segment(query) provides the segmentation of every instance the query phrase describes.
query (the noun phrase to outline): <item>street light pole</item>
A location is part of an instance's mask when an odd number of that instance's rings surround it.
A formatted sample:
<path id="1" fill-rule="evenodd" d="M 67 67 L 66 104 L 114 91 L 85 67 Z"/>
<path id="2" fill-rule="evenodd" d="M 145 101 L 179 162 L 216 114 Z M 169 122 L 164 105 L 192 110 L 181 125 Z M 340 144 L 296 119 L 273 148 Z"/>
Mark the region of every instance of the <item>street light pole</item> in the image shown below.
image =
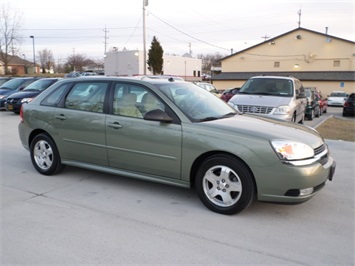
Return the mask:
<path id="1" fill-rule="evenodd" d="M 145 19 L 146 19 L 145 11 L 145 7 L 148 6 L 148 0 L 143 0 L 143 74 L 146 75 L 146 60 L 147 62 L 146 55 L 146 23 Z"/>
<path id="2" fill-rule="evenodd" d="M 33 42 L 33 55 L 34 69 L 34 73 L 36 73 L 36 67 L 35 52 L 35 43 L 34 36 L 31 35 L 30 38 L 32 38 Z"/>

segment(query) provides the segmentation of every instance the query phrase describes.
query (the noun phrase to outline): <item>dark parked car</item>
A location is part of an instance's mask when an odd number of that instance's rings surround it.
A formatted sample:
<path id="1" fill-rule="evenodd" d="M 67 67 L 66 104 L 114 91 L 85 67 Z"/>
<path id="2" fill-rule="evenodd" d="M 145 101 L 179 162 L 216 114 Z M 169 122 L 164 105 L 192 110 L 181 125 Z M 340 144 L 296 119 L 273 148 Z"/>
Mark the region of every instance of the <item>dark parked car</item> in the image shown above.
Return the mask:
<path id="1" fill-rule="evenodd" d="M 306 87 L 305 91 L 307 102 L 305 113 L 305 118 L 308 120 L 312 120 L 315 118 L 313 117 L 318 117 L 321 115 L 321 111 L 318 98 L 315 91 L 310 89 L 307 89 Z"/>
<path id="2" fill-rule="evenodd" d="M 354 106 L 355 98 L 355 93 L 351 93 L 345 101 L 344 105 L 343 106 L 343 110 L 342 115 L 345 116 L 355 116 L 355 110 Z"/>
<path id="3" fill-rule="evenodd" d="M 5 104 L 6 98 L 12 94 L 22 90 L 27 86 L 38 79 L 39 78 L 31 77 L 27 77 L 23 78 L 14 78 L 6 82 L 0 86 L 0 110 L 5 110 Z"/>
<path id="4" fill-rule="evenodd" d="M 52 175 L 60 172 L 67 165 L 129 177 L 183 187 L 194 187 L 205 206 L 215 212 L 225 214 L 237 213 L 248 207 L 254 200 L 290 203 L 301 203 L 311 198 L 323 188 L 327 180 L 332 180 L 335 168 L 335 162 L 331 156 L 327 145 L 317 131 L 308 127 L 276 119 L 247 114 L 241 114 L 211 93 L 190 82 L 159 79 L 138 80 L 125 78 L 99 76 L 90 78 L 63 79 L 44 91 L 28 104 L 22 105 L 20 115 L 19 134 L 22 144 L 29 152 L 34 168 L 41 174 Z"/>
<path id="5" fill-rule="evenodd" d="M 240 89 L 241 88 L 230 88 L 232 89 L 227 89 L 223 91 L 220 97 L 223 101 L 228 102 L 230 99 L 231 98 L 236 94 L 237 94 Z"/>
<path id="6" fill-rule="evenodd" d="M 23 103 L 27 103 L 31 101 L 38 95 L 43 91 L 56 82 L 61 78 L 43 78 L 38 80 L 37 80 L 29 85 L 21 91 L 12 94 L 6 98 L 5 105 L 5 109 L 8 111 L 12 111 L 15 113 L 19 113 L 20 111 L 21 106 Z"/>

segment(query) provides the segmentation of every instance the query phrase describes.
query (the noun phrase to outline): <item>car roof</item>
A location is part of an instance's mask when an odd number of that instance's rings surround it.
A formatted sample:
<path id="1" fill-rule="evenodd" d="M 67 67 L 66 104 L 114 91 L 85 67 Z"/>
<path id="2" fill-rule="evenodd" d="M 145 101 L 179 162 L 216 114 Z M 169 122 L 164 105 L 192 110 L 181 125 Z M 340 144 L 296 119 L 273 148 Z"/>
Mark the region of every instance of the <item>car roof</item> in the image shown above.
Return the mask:
<path id="1" fill-rule="evenodd" d="M 261 75 L 263 76 L 256 76 L 249 78 L 252 79 L 267 78 L 267 79 L 271 78 L 276 79 L 286 79 L 290 80 L 290 79 L 294 80 L 298 80 L 297 78 L 290 76 L 265 76 Z"/>
<path id="2" fill-rule="evenodd" d="M 176 80 L 174 78 L 164 79 L 152 79 L 148 77 L 143 78 L 141 77 L 142 76 L 138 77 L 133 76 L 127 77 L 107 76 L 79 76 L 81 77 L 71 78 L 65 78 L 58 82 L 62 82 L 71 81 L 80 82 L 92 80 L 101 81 L 124 81 L 129 82 L 136 81 L 136 82 L 144 84 L 144 83 L 157 84 L 178 83 L 190 83 L 188 82 L 180 79 Z"/>

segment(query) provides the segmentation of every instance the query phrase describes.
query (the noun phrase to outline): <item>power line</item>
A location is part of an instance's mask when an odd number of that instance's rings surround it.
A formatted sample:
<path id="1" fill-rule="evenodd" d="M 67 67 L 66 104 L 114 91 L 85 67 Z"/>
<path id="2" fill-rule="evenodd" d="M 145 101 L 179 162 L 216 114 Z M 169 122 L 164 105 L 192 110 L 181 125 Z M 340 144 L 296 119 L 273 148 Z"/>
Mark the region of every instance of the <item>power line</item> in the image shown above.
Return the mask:
<path id="1" fill-rule="evenodd" d="M 230 51 L 230 49 L 229 49 L 212 44 L 197 38 L 192 36 L 191 35 L 184 32 L 178 29 L 165 21 L 161 19 L 151 12 L 148 13 L 153 16 L 154 16 L 154 17 L 170 27 L 179 32 L 191 38 L 200 42 L 208 45 L 211 46 L 224 50 Z"/>

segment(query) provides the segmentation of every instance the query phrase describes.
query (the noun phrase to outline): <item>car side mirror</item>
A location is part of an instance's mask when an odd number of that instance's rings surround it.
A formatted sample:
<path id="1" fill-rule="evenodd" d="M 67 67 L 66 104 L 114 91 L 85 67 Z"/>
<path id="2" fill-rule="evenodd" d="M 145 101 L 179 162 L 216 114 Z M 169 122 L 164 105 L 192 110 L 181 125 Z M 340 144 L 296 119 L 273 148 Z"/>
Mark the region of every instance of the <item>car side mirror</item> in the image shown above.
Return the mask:
<path id="1" fill-rule="evenodd" d="M 173 121 L 173 118 L 172 118 L 166 113 L 160 109 L 153 109 L 155 110 L 148 111 L 144 116 L 144 120 L 157 121 L 161 122 L 170 123 Z"/>

